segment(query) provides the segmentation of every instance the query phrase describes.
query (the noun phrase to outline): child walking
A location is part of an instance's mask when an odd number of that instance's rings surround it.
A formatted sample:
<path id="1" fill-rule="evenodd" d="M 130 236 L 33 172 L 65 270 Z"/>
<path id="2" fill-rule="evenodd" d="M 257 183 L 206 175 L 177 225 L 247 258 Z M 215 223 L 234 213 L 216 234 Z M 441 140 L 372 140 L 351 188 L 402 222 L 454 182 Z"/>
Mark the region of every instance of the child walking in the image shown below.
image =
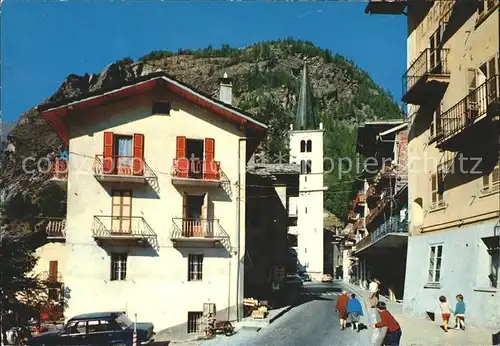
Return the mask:
<path id="1" fill-rule="evenodd" d="M 440 303 L 440 308 L 442 316 L 443 322 L 443 327 L 445 332 L 448 332 L 448 325 L 450 317 L 452 313 L 452 310 L 450 306 L 447 301 L 446 297 L 441 295 L 439 299 Z"/>
<path id="2" fill-rule="evenodd" d="M 457 301 L 455 309 L 455 314 L 456 324 L 455 329 L 458 329 L 465 330 L 465 311 L 466 309 L 463 296 L 462 294 L 458 294 L 456 297 Z"/>

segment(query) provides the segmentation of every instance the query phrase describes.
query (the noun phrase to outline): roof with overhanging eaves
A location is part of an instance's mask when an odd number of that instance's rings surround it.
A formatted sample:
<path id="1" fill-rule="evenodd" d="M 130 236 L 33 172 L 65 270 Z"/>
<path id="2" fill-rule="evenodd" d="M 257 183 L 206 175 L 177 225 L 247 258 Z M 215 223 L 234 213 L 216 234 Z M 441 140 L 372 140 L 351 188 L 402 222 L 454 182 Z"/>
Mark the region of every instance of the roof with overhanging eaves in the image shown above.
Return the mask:
<path id="1" fill-rule="evenodd" d="M 156 72 L 136 78 L 132 81 L 128 81 L 113 89 L 103 89 L 55 102 L 44 104 L 37 107 L 41 115 L 66 144 L 69 144 L 68 116 L 71 112 L 109 103 L 113 103 L 126 98 L 145 93 L 156 87 L 162 87 L 199 106 L 213 112 L 217 115 L 226 119 L 245 129 L 248 137 L 253 136 L 257 138 L 263 138 L 268 126 L 256 120 L 250 114 L 203 93 L 184 83 L 177 80 L 163 72 Z"/>

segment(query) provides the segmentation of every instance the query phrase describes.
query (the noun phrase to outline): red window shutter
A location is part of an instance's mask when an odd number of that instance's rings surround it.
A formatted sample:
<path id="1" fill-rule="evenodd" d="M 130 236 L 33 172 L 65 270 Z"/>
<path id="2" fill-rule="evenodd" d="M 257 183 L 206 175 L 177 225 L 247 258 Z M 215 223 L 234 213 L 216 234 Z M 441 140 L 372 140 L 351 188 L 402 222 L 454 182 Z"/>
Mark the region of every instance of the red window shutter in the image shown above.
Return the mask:
<path id="1" fill-rule="evenodd" d="M 104 137 L 103 160 L 103 170 L 105 174 L 112 174 L 114 169 L 114 136 L 112 132 L 104 132 Z"/>
<path id="2" fill-rule="evenodd" d="M 176 176 L 186 178 L 188 175 L 189 162 L 186 157 L 186 137 L 180 136 L 177 137 L 176 148 Z"/>
<path id="3" fill-rule="evenodd" d="M 56 281 L 57 279 L 58 265 L 58 261 L 50 261 L 49 264 L 49 280 L 52 281 Z"/>
<path id="4" fill-rule="evenodd" d="M 134 134 L 133 143 L 134 147 L 133 148 L 133 171 L 134 175 L 137 175 L 142 176 L 144 173 L 144 135 L 142 134 Z"/>
<path id="5" fill-rule="evenodd" d="M 215 144 L 215 140 L 211 138 L 205 138 L 205 145 L 204 174 L 204 179 L 212 179 L 212 180 L 216 178 L 216 172 L 217 170 L 215 166 L 214 158 Z"/>

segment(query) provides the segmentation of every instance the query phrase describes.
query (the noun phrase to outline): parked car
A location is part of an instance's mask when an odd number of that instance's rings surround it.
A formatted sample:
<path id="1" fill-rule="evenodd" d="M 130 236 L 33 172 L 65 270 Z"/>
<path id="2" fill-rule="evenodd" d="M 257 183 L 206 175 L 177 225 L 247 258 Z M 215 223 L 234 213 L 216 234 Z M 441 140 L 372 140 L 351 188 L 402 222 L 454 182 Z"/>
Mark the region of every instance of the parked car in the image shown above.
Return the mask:
<path id="1" fill-rule="evenodd" d="M 72 318 L 68 321 L 62 330 L 49 331 L 31 338 L 28 342 L 28 346 L 57 346 L 75 345 L 98 346 L 132 346 L 133 342 L 134 322 L 130 320 L 126 314 L 122 312 L 98 312 L 79 315 Z M 152 323 L 136 323 L 137 337 L 137 345 L 144 345 L 151 344 L 154 340 L 154 327 Z"/>
<path id="2" fill-rule="evenodd" d="M 293 275 L 288 275 L 284 278 L 283 283 L 283 287 L 284 285 L 285 289 L 299 289 L 303 286 L 303 282 L 300 276 L 296 274 L 291 274 Z"/>
<path id="3" fill-rule="evenodd" d="M 328 282 L 332 282 L 333 280 L 332 276 L 329 274 L 323 274 L 321 282 L 322 281 L 323 283 Z"/>
<path id="4" fill-rule="evenodd" d="M 299 275 L 303 282 L 311 282 L 312 280 L 308 273 L 302 272 L 304 273 L 300 273 L 297 275 Z"/>

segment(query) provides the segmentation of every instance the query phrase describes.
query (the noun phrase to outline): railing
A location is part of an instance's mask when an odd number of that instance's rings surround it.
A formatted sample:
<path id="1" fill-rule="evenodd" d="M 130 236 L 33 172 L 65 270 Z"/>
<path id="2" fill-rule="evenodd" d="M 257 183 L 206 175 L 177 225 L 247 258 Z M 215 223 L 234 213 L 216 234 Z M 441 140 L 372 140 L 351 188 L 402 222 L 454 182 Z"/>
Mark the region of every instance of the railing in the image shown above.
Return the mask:
<path id="1" fill-rule="evenodd" d="M 205 161 L 198 159 L 194 159 L 180 158 L 173 160 L 172 172 L 172 176 L 178 178 L 192 179 L 207 180 L 221 180 L 222 174 L 220 161 Z"/>
<path id="2" fill-rule="evenodd" d="M 370 235 L 369 234 L 364 237 L 358 242 L 357 241 L 356 246 L 357 250 L 360 250 L 367 246 L 372 242 L 371 239 Z"/>
<path id="3" fill-rule="evenodd" d="M 93 237 L 100 238 L 112 237 L 119 236 L 132 238 L 137 237 L 147 238 L 150 237 L 156 237 L 156 234 L 143 217 L 128 217 L 106 216 L 94 216 L 92 228 Z"/>
<path id="4" fill-rule="evenodd" d="M 403 95 L 407 94 L 422 78 L 430 74 L 449 74 L 447 58 L 450 49 L 438 48 L 432 49 L 428 48 L 422 52 L 403 75 Z"/>
<path id="5" fill-rule="evenodd" d="M 93 166 L 94 173 L 97 175 L 105 175 L 128 176 L 136 176 L 148 178 L 156 178 L 156 175 L 143 158 L 130 156 L 110 156 L 96 155 Z"/>
<path id="6" fill-rule="evenodd" d="M 49 221 L 46 227 L 46 233 L 48 238 L 64 238 L 66 235 L 66 220 L 64 219 L 55 219 Z"/>
<path id="7" fill-rule="evenodd" d="M 378 227 L 371 233 L 371 242 L 374 242 L 381 238 L 387 234 L 392 233 L 405 233 L 409 230 L 407 229 L 408 223 L 406 219 L 402 220 L 398 217 L 393 216 L 388 219 Z"/>
<path id="8" fill-rule="evenodd" d="M 372 222 L 375 217 L 380 214 L 380 213 L 384 208 L 386 203 L 386 199 L 384 198 L 385 199 L 381 199 L 379 203 L 376 207 L 372 209 L 366 218 L 366 225 L 367 225 Z"/>
<path id="9" fill-rule="evenodd" d="M 478 118 L 491 111 L 499 111 L 500 97 L 500 79 L 499 75 L 495 75 L 479 86 L 460 101 L 449 109 L 441 114 L 438 119 L 438 127 L 436 130 L 438 145 L 442 143 L 473 124 Z"/>
<path id="10" fill-rule="evenodd" d="M 68 176 L 68 160 L 56 159 L 55 161 L 51 163 L 50 172 L 50 179 L 63 180 L 67 180 Z"/>
<path id="11" fill-rule="evenodd" d="M 229 236 L 223 228 L 222 228 L 218 219 L 201 219 L 177 218 L 173 218 L 173 230 L 171 235 L 172 239 L 191 238 L 218 239 L 222 239 L 229 238 Z"/>
<path id="12" fill-rule="evenodd" d="M 62 278 L 62 274 L 59 272 L 54 273 L 49 271 L 44 271 L 39 274 L 39 276 L 40 280 L 44 282 L 55 283 L 61 283 L 63 282 Z"/>

